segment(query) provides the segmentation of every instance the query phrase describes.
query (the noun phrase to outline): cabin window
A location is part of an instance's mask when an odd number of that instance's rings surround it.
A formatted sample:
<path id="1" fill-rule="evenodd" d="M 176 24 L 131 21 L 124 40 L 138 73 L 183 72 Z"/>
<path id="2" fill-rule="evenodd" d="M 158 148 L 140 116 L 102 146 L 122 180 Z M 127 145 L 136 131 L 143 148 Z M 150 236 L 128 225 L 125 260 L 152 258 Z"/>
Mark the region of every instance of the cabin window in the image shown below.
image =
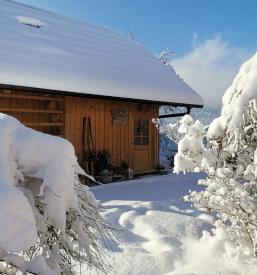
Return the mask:
<path id="1" fill-rule="evenodd" d="M 147 119 L 135 119 L 134 122 L 134 145 L 148 145 L 149 143 L 149 119 L 145 118 Z"/>

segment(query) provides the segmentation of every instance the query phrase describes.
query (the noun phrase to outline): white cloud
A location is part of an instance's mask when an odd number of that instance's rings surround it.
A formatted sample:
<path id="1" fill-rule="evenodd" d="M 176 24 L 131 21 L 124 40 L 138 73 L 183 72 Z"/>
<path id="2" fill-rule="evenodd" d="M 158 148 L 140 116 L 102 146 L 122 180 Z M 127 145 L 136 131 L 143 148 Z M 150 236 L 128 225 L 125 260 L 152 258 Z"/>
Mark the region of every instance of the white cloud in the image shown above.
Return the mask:
<path id="1" fill-rule="evenodd" d="M 199 43 L 197 33 L 194 33 L 192 40 L 193 47 L 191 51 L 185 55 L 180 57 L 176 57 L 171 63 L 174 68 L 185 81 L 202 96 L 206 105 L 214 105 L 219 104 L 225 91 L 231 83 L 240 66 L 250 55 L 249 51 L 234 46 L 227 42 L 220 36 L 216 36 L 203 42 Z"/>

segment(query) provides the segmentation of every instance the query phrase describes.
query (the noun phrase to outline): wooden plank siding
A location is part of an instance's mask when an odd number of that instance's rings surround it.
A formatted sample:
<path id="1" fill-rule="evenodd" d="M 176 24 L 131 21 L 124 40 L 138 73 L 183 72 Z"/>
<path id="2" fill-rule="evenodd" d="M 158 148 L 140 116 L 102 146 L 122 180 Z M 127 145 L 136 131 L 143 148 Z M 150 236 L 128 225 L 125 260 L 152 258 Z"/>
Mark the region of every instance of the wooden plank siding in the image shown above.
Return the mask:
<path id="1" fill-rule="evenodd" d="M 64 136 L 64 98 L 63 96 L 44 94 L 39 94 L 31 92 L 16 91 L 8 90 L 0 90 L 0 112 L 8 114 L 15 117 L 27 126 L 32 128 L 36 130 L 55 135 Z"/>
<path id="2" fill-rule="evenodd" d="M 54 94 L 45 94 L 36 92 L 32 92 L 5 90 L 0 90 L 0 112 L 6 113 L 12 115 L 31 128 L 47 133 L 62 136 L 68 139 L 74 146 L 79 161 L 83 160 L 83 117 L 91 117 L 93 141 L 96 152 L 104 149 L 110 152 L 114 165 L 119 165 L 124 161 L 128 162 L 135 172 L 146 172 L 141 170 L 134 159 L 133 128 L 133 121 L 136 117 L 140 116 L 149 118 L 149 122 L 150 120 L 159 116 L 159 106 L 156 104 L 145 104 L 110 100 L 58 95 Z M 159 140 L 158 129 L 150 122 L 149 162 L 146 170 L 153 170 L 159 161 Z M 112 109 L 124 109 L 128 111 L 128 121 L 126 125 L 113 125 L 112 118 Z"/>

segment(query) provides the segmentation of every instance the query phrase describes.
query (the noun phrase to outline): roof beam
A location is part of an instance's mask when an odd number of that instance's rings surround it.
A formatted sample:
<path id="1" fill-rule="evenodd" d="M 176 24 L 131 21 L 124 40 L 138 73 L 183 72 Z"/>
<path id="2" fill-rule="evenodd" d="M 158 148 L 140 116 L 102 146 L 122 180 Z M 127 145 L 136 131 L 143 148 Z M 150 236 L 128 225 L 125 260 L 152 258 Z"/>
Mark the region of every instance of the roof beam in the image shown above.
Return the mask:
<path id="1" fill-rule="evenodd" d="M 161 115 L 159 116 L 160 120 L 162 118 L 167 118 L 178 117 L 183 116 L 187 114 L 191 114 L 190 113 L 192 107 L 190 106 L 185 107 L 187 108 L 187 111 L 183 113 L 177 113 L 169 114 Z"/>
<path id="2" fill-rule="evenodd" d="M 170 106 L 178 107 L 203 108 L 203 105 L 195 104 L 191 104 L 172 102 L 167 102 L 152 100 L 131 98 L 121 97 L 112 96 L 98 95 L 92 93 L 82 92 L 78 92 L 64 91 L 51 89 L 32 87 L 16 85 L 6 84 L 1 84 L 0 82 L 0 90 L 3 89 L 11 90 L 26 91 L 31 92 L 46 93 L 54 95 L 54 94 L 59 95 L 63 95 L 90 98 L 102 99 L 119 101 L 134 102 L 150 104 L 154 104 Z"/>

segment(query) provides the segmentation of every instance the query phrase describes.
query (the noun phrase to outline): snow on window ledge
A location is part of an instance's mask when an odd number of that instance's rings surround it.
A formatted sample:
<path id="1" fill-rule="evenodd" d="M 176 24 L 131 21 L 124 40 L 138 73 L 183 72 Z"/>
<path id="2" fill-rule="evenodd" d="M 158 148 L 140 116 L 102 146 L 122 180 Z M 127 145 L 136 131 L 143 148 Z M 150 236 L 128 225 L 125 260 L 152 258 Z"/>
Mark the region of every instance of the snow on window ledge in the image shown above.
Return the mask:
<path id="1" fill-rule="evenodd" d="M 25 25 L 27 25 L 33 27 L 40 28 L 46 26 L 46 24 L 40 20 L 32 17 L 22 16 L 16 16 L 17 21 Z"/>

